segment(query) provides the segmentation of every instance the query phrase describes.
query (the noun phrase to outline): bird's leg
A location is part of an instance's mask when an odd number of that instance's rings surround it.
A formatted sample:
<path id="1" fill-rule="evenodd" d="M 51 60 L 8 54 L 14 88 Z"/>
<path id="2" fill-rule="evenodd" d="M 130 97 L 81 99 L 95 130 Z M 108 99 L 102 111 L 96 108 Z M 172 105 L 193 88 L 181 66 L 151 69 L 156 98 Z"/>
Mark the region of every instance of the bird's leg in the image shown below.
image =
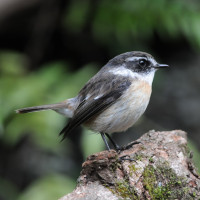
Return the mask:
<path id="1" fill-rule="evenodd" d="M 126 150 L 132 147 L 133 145 L 141 143 L 142 142 L 136 141 L 135 141 L 126 146 L 123 146 L 121 147 L 117 144 L 116 143 L 111 137 L 109 134 L 105 133 L 101 133 L 102 138 L 108 150 L 110 151 L 110 148 L 106 139 L 105 136 L 106 135 L 107 137 L 113 145 L 115 150 L 119 152 L 118 153 L 121 151 Z M 123 160 L 125 160 L 124 158 Z"/>
<path id="2" fill-rule="evenodd" d="M 119 145 L 118 144 L 117 145 L 115 141 L 114 143 L 114 141 L 109 134 L 105 133 L 105 134 L 113 145 L 115 149 L 115 150 L 119 151 L 121 149 Z"/>
<path id="3" fill-rule="evenodd" d="M 105 137 L 105 133 L 100 133 L 105 144 L 108 150 L 109 152 L 110 150 L 110 148 L 107 141 Z"/>
<path id="4" fill-rule="evenodd" d="M 142 142 L 136 141 L 135 141 L 131 143 L 126 146 L 124 146 L 120 147 L 111 137 L 109 134 L 105 133 L 105 134 L 113 145 L 115 149 L 115 150 L 120 151 L 127 150 L 132 147 L 132 146 L 136 144 L 140 144 Z"/>

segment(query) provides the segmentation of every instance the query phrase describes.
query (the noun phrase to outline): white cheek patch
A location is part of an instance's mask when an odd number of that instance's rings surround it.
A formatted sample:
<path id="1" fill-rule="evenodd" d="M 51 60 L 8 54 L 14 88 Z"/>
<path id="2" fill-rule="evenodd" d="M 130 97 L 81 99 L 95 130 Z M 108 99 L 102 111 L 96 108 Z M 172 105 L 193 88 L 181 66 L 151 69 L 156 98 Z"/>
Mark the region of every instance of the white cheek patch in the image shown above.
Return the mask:
<path id="1" fill-rule="evenodd" d="M 142 75 L 141 74 L 142 80 L 143 80 L 147 82 L 148 83 L 150 84 L 148 85 L 152 85 L 153 79 L 155 74 L 155 70 L 154 70 L 149 73 L 145 75 L 146 74 Z"/>
<path id="2" fill-rule="evenodd" d="M 121 67 L 117 68 L 109 70 L 109 73 L 111 73 L 115 75 L 120 75 L 125 77 L 129 77 L 133 79 L 137 78 L 138 79 L 142 81 L 144 81 L 148 83 L 150 85 L 152 84 L 155 72 L 155 70 L 152 71 L 147 74 L 143 73 L 144 74 L 140 74 L 136 72 L 131 71 L 131 70 L 124 67 Z"/>
<path id="3" fill-rule="evenodd" d="M 135 78 L 136 73 L 132 72 L 131 70 L 124 67 L 118 67 L 120 68 L 116 68 L 109 70 L 109 72 L 115 75 L 127 76 L 128 77 L 129 76 Z"/>

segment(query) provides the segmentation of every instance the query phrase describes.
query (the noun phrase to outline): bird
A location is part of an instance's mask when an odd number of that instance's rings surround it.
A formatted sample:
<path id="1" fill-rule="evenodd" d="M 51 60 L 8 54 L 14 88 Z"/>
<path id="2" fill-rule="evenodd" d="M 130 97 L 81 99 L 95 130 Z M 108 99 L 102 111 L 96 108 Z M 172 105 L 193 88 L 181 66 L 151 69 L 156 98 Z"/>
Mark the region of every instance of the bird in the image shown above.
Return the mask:
<path id="1" fill-rule="evenodd" d="M 170 66 L 166 64 L 159 64 L 153 57 L 153 56 L 145 52 L 137 51 L 131 51 L 116 56 L 110 60 L 87 82 L 76 96 L 58 103 L 38 106 L 24 108 L 16 110 L 16 113 L 27 113 L 48 110 L 52 110 L 69 118 L 68 122 L 65 127 L 61 130 L 60 134 L 63 140 L 67 137 L 70 132 L 78 126 L 82 125 L 95 132 L 100 133 L 105 144 L 108 150 L 110 150 L 106 137 L 109 139 L 116 149 L 120 148 L 111 138 L 110 134 L 117 132 L 123 132 L 134 125 L 136 121 L 140 118 L 145 111 L 149 103 L 152 91 L 152 84 L 155 73 L 158 69 L 168 68 Z"/>

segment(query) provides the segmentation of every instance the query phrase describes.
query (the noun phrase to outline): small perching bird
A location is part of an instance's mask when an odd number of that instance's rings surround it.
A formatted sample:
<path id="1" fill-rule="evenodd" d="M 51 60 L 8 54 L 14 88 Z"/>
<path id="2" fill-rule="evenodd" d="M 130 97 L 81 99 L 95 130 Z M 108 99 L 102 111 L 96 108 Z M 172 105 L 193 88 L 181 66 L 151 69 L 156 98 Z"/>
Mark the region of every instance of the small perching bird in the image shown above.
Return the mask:
<path id="1" fill-rule="evenodd" d="M 30 107 L 16 110 L 17 113 L 26 113 L 47 110 L 53 110 L 70 118 L 68 124 L 64 127 L 60 133 L 63 137 L 64 140 L 70 132 L 76 127 L 82 124 L 93 131 L 100 133 L 108 149 L 110 149 L 106 140 L 105 135 L 111 140 L 115 147 L 117 147 L 111 138 L 108 134 L 116 132 L 121 132 L 125 131 L 133 125 L 140 117 L 146 109 L 150 99 L 152 88 L 152 82 L 157 69 L 169 67 L 165 64 L 158 64 L 150 54 L 143 52 L 133 51 L 118 55 L 112 59 L 95 75 L 90 79 L 80 91 L 77 96 L 59 103 L 53 104 Z"/>

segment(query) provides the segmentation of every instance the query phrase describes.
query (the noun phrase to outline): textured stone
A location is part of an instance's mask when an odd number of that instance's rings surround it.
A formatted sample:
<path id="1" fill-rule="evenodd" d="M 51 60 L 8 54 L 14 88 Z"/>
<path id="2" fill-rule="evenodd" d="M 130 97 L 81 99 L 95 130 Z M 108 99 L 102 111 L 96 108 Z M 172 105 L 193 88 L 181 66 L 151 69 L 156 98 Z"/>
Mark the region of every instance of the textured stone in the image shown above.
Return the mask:
<path id="1" fill-rule="evenodd" d="M 71 193 L 60 199 L 61 200 L 91 200 L 98 199 L 96 200 L 129 199 L 188 199 L 200 199 L 200 180 L 198 175 L 191 160 L 189 150 L 187 146 L 187 140 L 186 133 L 180 130 L 175 130 L 173 131 L 158 132 L 150 131 L 145 134 L 137 141 L 141 142 L 132 146 L 129 143 L 130 148 L 119 153 L 113 150 L 100 152 L 90 156 L 87 159 L 83 164 L 81 174 L 78 180 L 77 188 Z"/>

